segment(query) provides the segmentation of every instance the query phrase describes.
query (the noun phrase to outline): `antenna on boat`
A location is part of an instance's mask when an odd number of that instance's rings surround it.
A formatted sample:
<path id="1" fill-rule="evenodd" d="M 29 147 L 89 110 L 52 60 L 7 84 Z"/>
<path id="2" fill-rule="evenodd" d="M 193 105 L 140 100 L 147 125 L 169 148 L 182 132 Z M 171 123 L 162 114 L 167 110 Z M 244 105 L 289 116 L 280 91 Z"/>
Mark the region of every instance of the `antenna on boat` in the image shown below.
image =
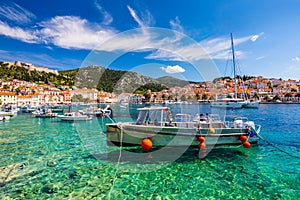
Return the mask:
<path id="1" fill-rule="evenodd" d="M 234 96 L 235 94 L 234 98 L 237 98 L 236 85 L 236 67 L 235 54 L 234 49 L 233 36 L 231 32 L 230 34 L 231 38 L 231 42 L 232 56 L 233 65 L 234 79 Z"/>

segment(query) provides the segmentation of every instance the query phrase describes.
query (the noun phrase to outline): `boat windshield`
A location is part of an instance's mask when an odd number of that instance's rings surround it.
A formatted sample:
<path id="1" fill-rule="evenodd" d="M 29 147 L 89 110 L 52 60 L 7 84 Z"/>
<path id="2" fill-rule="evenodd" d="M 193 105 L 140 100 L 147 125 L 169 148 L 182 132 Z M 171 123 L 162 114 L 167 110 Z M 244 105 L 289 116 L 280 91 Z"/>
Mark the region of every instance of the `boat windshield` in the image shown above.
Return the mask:
<path id="1" fill-rule="evenodd" d="M 163 123 L 167 123 L 172 120 L 170 118 L 169 112 L 163 109 L 154 109 L 152 110 L 140 110 L 138 117 L 135 123 L 137 125 L 146 125 L 151 124 L 156 126 L 161 125 L 165 124 Z"/>
<path id="2" fill-rule="evenodd" d="M 181 114 L 176 114 L 175 117 L 175 122 L 191 122 L 192 120 L 192 119 L 191 115 L 187 114 L 183 114 L 179 113 Z"/>

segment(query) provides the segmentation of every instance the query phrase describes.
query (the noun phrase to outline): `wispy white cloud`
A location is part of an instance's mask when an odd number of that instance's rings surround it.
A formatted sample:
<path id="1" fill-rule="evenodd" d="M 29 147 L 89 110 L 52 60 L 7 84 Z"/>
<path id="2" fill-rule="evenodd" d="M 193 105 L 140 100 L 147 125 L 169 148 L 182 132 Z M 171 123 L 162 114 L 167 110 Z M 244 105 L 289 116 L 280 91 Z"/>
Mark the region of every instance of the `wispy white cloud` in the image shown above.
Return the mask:
<path id="1" fill-rule="evenodd" d="M 111 37 L 115 34 L 114 30 L 108 28 L 104 29 L 96 24 L 91 24 L 86 20 L 78 17 L 72 16 L 57 16 L 47 21 L 41 22 L 39 26 L 43 27 L 39 30 L 41 38 L 49 44 L 50 43 L 63 48 L 88 49 L 93 49 L 101 43 Z"/>
<path id="2" fill-rule="evenodd" d="M 182 45 L 176 46 L 176 42 L 174 45 L 173 51 L 171 52 L 161 50 L 157 50 L 145 58 L 152 59 L 170 60 L 179 61 L 184 61 L 181 59 L 192 61 L 204 59 L 228 59 L 231 54 L 231 42 L 229 38 L 219 37 L 221 38 L 216 38 L 212 39 L 204 40 L 197 43 L 196 42 L 189 45 Z M 252 35 L 244 37 L 235 39 L 235 46 L 246 42 L 251 41 Z M 243 57 L 243 52 L 236 49 L 235 54 L 239 58 Z"/>
<path id="3" fill-rule="evenodd" d="M 127 6 L 128 9 L 130 13 L 133 18 L 138 24 L 140 27 L 146 27 L 146 26 L 138 16 L 135 11 L 136 10 L 134 10 L 129 6 Z"/>
<path id="4" fill-rule="evenodd" d="M 175 20 L 170 20 L 170 24 L 172 29 L 182 33 L 184 32 L 184 30 L 182 26 L 178 16 L 176 16 Z"/>
<path id="5" fill-rule="evenodd" d="M 96 7 L 100 12 L 103 16 L 103 19 L 102 24 L 105 25 L 110 25 L 112 23 L 113 19 L 113 17 L 105 10 L 103 8 L 98 2 L 99 1 L 95 1 L 95 5 Z"/>
<path id="6" fill-rule="evenodd" d="M 182 67 L 178 65 L 170 66 L 170 65 L 166 67 L 163 67 L 159 68 L 167 73 L 172 74 L 176 73 L 180 73 L 185 72 L 185 69 Z"/>
<path id="7" fill-rule="evenodd" d="M 145 11 L 142 15 L 142 18 L 138 16 L 136 11 L 128 5 L 127 7 L 130 13 L 130 14 L 140 27 L 143 28 L 150 26 L 153 22 L 154 21 L 152 16 L 150 12 L 149 11 Z"/>
<path id="8" fill-rule="evenodd" d="M 256 60 L 260 60 L 265 58 L 265 56 L 259 56 L 261 57 L 257 57 Z"/>
<path id="9" fill-rule="evenodd" d="M 23 30 L 22 28 L 18 27 L 11 27 L 7 24 L 1 21 L 0 22 L 0 35 L 2 35 L 15 39 L 20 40 L 24 42 L 31 43 L 36 43 L 39 39 L 36 35 L 35 31 L 31 30 Z"/>
<path id="10" fill-rule="evenodd" d="M 253 35 L 251 38 L 251 41 L 254 42 L 264 34 L 262 31 L 260 34 Z"/>
<path id="11" fill-rule="evenodd" d="M 4 1 L 0 2 L 0 16 L 1 16 L 9 20 L 19 24 L 22 24 L 31 22 L 31 20 L 36 18 L 36 17 L 33 13 L 29 11 L 17 4 L 13 2 L 9 1 Z"/>
<path id="12" fill-rule="evenodd" d="M 186 60 L 191 61 L 205 59 L 227 59 L 230 48 L 230 39 L 222 37 L 196 42 L 194 41 L 187 44 L 184 40 L 188 37 L 175 31 L 168 30 L 169 34 L 165 34 L 164 30 L 157 28 L 154 32 L 152 27 L 148 29 L 149 24 L 153 22 L 151 14 L 148 12 L 141 17 L 138 16 L 135 10 L 128 6 L 128 10 L 133 18 L 142 29 L 139 31 L 133 31 L 126 34 L 119 33 L 114 28 L 107 26 L 102 26 L 76 16 L 57 16 L 45 21 L 40 22 L 34 29 L 23 29 L 19 27 L 12 27 L 5 23 L 0 21 L 0 34 L 29 43 L 45 43 L 50 49 L 52 45 L 68 49 L 84 49 L 91 50 L 95 49 L 108 52 L 119 51 L 125 52 L 132 51 L 153 51 L 145 58 L 150 59 L 156 59 L 172 61 L 177 61 Z M 256 35 L 252 35 L 240 38 L 234 38 L 235 45 L 250 41 L 255 41 L 259 38 L 261 34 Z M 177 16 L 175 19 L 170 21 L 171 27 L 180 31 L 184 31 Z M 109 44 L 99 45 L 113 37 L 117 39 L 110 40 Z M 242 56 L 244 52 L 236 51 L 237 56 Z M 97 4 L 99 10 L 103 10 L 101 6 Z"/>
<path id="13" fill-rule="evenodd" d="M 292 58 L 292 61 L 298 61 L 296 62 L 300 61 L 300 58 L 299 57 L 296 57 Z"/>

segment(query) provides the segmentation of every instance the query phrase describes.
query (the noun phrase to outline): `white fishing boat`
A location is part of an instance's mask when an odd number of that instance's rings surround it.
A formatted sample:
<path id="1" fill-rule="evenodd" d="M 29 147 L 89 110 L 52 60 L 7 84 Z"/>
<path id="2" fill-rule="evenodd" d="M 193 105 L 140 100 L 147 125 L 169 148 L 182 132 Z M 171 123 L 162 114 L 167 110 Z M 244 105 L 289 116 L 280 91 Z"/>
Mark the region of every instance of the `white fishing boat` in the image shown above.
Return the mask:
<path id="1" fill-rule="evenodd" d="M 50 109 L 39 109 L 33 112 L 32 113 L 34 117 L 41 118 L 53 118 L 58 116 L 58 114 L 57 113 L 53 113 Z"/>
<path id="2" fill-rule="evenodd" d="M 56 116 L 60 119 L 64 121 L 87 121 L 92 119 L 92 117 L 87 115 L 82 114 L 78 112 L 68 112 L 64 113 L 63 115 L 60 115 Z"/>
<path id="3" fill-rule="evenodd" d="M 106 124 L 106 137 L 109 145 L 117 144 L 118 145 L 141 145 L 145 139 L 150 140 L 152 145 L 157 147 L 166 146 L 200 146 L 205 139 L 205 146 L 212 148 L 216 145 L 242 145 L 246 143 L 248 147 L 252 143 L 256 143 L 259 138 L 255 136 L 260 132 L 260 125 L 255 125 L 253 121 L 250 121 L 245 118 L 239 119 L 237 118 L 230 122 L 222 122 L 219 118 L 207 117 L 203 117 L 198 119 L 193 118 L 186 114 L 180 114 L 175 116 L 175 120 L 172 119 L 171 113 L 168 107 L 149 107 L 139 109 L 139 116 L 135 122 L 123 122 Z M 199 138 L 203 141 L 199 143 Z"/>
<path id="4" fill-rule="evenodd" d="M 112 117 L 112 111 L 109 105 L 108 105 L 104 108 L 99 108 L 93 107 L 87 108 L 83 110 L 79 110 L 80 113 L 86 115 L 100 117 Z"/>

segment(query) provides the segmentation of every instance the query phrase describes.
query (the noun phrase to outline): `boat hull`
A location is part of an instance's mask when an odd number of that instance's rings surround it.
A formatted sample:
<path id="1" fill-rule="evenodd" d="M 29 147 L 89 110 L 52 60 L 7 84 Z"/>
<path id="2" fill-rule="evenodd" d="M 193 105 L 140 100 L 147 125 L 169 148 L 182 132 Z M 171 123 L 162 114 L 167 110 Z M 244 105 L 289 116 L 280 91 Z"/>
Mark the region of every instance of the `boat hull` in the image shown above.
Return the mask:
<path id="1" fill-rule="evenodd" d="M 245 108 L 258 108 L 259 106 L 260 101 L 254 101 L 252 102 L 248 101 L 250 102 L 245 102 L 242 107 Z"/>
<path id="2" fill-rule="evenodd" d="M 240 102 L 221 102 L 215 101 L 217 102 L 213 102 L 209 105 L 211 105 L 211 107 L 219 108 L 232 109 L 238 109 L 242 108 L 242 105 L 244 105 Z"/>
<path id="3" fill-rule="evenodd" d="M 35 114 L 34 117 L 39 118 L 52 118 L 57 117 L 57 113 L 53 113 L 51 114 Z"/>
<path id="4" fill-rule="evenodd" d="M 197 137 L 201 136 L 205 137 L 205 142 L 206 146 L 223 145 L 243 145 L 239 138 L 243 135 L 248 136 L 248 129 L 242 128 L 199 128 L 201 129 L 193 128 L 163 127 L 148 126 L 128 125 L 122 124 L 120 127 L 120 124 L 107 124 L 106 129 L 107 127 L 106 137 L 109 146 L 114 144 L 119 145 L 121 144 L 127 146 L 140 146 L 144 138 L 150 138 L 154 146 L 158 147 L 167 146 L 198 146 L 199 144 Z M 255 137 L 251 137 L 248 141 L 251 143 L 256 143 L 259 139 Z"/>
<path id="5" fill-rule="evenodd" d="M 58 116 L 58 118 L 64 121 L 87 121 L 93 119 L 90 117 L 70 117 Z"/>

